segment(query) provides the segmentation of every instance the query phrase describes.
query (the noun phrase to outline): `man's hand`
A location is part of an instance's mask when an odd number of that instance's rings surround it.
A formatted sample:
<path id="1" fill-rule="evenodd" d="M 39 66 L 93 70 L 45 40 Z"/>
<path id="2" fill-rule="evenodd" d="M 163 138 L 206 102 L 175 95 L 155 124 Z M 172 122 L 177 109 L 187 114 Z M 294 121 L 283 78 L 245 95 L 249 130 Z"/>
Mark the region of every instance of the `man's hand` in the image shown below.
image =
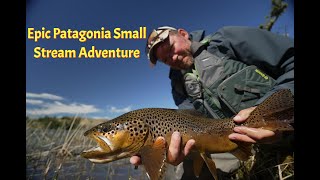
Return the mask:
<path id="1" fill-rule="evenodd" d="M 234 128 L 234 133 L 233 133 L 229 135 L 229 139 L 234 140 L 247 142 L 252 143 L 258 143 L 256 142 L 263 143 L 271 143 L 278 139 L 279 139 L 280 134 L 276 134 L 272 131 L 259 128 L 251 128 L 243 126 L 238 126 Z M 256 107 L 252 107 L 240 111 L 234 118 L 233 120 L 238 124 L 239 123 L 244 123 L 247 118 L 248 118 L 250 114 Z"/>
<path id="2" fill-rule="evenodd" d="M 167 158 L 167 162 L 175 166 L 181 163 L 184 159 L 190 152 L 193 147 L 194 147 L 195 141 L 196 140 L 191 139 L 188 141 L 187 142 L 183 150 L 180 150 L 184 147 L 181 147 L 181 136 L 179 132 L 174 132 L 171 137 L 170 145 L 169 146 Z M 141 160 L 139 156 L 132 156 L 130 159 L 130 163 L 136 166 L 142 164 Z"/>
<path id="3" fill-rule="evenodd" d="M 167 162 L 173 165 L 179 165 L 190 152 L 193 147 L 194 147 L 195 141 L 196 140 L 191 139 L 188 141 L 187 142 L 183 150 L 181 149 L 184 147 L 181 147 L 181 136 L 179 132 L 174 132 L 171 137 L 171 141 L 169 147 L 167 158 Z"/>

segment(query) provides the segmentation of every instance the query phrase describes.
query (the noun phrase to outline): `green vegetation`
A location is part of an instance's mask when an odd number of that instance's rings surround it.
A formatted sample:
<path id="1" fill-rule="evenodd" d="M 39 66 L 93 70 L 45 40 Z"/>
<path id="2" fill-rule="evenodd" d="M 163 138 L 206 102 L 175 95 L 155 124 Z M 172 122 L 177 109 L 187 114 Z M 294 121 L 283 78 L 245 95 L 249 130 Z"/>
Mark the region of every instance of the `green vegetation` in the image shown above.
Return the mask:
<path id="1" fill-rule="evenodd" d="M 277 20 L 282 14 L 288 6 L 288 4 L 282 0 L 271 0 L 272 3 L 272 7 L 269 15 L 267 16 L 266 17 L 266 23 L 259 26 L 259 28 L 269 30 L 267 31 L 271 31 L 271 30 L 273 26 Z"/>

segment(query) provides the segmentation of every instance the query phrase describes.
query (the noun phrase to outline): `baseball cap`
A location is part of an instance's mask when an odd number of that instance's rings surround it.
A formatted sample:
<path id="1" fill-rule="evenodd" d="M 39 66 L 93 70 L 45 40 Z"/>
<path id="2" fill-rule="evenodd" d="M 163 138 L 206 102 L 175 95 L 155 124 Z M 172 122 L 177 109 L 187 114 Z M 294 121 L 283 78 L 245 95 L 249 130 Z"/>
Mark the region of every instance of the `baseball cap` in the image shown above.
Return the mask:
<path id="1" fill-rule="evenodd" d="M 148 57 L 148 58 L 152 64 L 156 64 L 157 60 L 157 58 L 154 53 L 154 48 L 158 43 L 162 42 L 167 38 L 169 37 L 169 32 L 173 30 L 175 30 L 177 29 L 169 26 L 162 26 L 155 29 L 153 30 L 148 37 L 147 44 L 146 43 L 146 48 L 145 50 Z"/>

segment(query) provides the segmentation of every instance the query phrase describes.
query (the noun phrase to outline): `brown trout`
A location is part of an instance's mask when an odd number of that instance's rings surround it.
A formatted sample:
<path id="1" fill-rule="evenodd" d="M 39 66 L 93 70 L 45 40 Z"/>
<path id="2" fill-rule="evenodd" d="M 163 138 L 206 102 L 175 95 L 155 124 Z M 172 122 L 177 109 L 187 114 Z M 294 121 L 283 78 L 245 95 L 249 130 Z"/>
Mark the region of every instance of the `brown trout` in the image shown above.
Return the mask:
<path id="1" fill-rule="evenodd" d="M 194 174 L 199 176 L 203 164 L 206 164 L 214 178 L 217 179 L 217 173 L 214 161 L 210 158 L 210 154 L 229 152 L 241 160 L 247 160 L 251 154 L 252 144 L 240 142 L 232 141 L 227 136 L 232 133 L 235 126 L 237 126 L 232 119 L 215 120 L 204 116 L 194 110 L 186 110 L 155 108 L 146 108 L 129 112 L 114 119 L 98 125 L 85 132 L 84 135 L 94 139 L 100 146 L 82 152 L 81 156 L 95 163 L 106 163 L 135 155 L 140 156 L 148 176 L 152 180 L 157 180 L 163 178 L 166 166 L 166 160 L 168 147 L 173 131 L 179 131 L 182 137 L 182 144 L 185 145 L 188 140 L 195 139 L 195 148 L 193 148 Z M 269 97 L 252 111 L 246 122 L 241 124 L 250 127 L 261 128 L 276 131 L 293 131 L 293 127 L 289 124 L 294 122 L 294 98 L 289 89 L 284 90 L 279 90 Z M 161 136 L 165 138 L 157 138 Z"/>

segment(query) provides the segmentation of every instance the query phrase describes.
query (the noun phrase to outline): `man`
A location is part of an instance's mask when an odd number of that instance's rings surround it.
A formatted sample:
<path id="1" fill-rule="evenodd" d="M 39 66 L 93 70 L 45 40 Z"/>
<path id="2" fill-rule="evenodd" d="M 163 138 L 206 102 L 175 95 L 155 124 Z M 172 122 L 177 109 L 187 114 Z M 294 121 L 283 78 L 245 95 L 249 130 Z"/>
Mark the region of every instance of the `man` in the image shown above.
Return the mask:
<path id="1" fill-rule="evenodd" d="M 268 31 L 256 28 L 231 26 L 222 28 L 216 32 L 205 37 L 205 32 L 200 30 L 189 33 L 183 29 L 178 29 L 167 26 L 156 28 L 148 37 L 146 52 L 151 63 L 155 65 L 158 61 L 167 64 L 170 68 L 170 75 L 173 97 L 176 104 L 180 109 L 187 108 L 193 108 L 214 119 L 220 119 L 234 116 L 235 123 L 243 123 L 256 106 L 278 89 L 290 89 L 294 94 L 294 51 L 293 40 L 283 36 L 272 33 Z M 228 136 L 231 140 L 248 142 L 252 143 L 261 142 L 271 142 L 279 137 L 273 131 L 266 130 L 241 126 L 234 128 L 234 132 Z M 179 133 L 175 132 L 172 136 L 169 148 L 167 161 L 174 165 L 180 164 L 189 153 L 194 143 L 194 140 L 189 140 L 185 147 L 180 147 L 181 138 Z M 134 156 L 129 160 L 133 164 L 138 165 L 141 163 L 139 157 Z M 227 172 L 232 171 L 227 168 Z"/>

